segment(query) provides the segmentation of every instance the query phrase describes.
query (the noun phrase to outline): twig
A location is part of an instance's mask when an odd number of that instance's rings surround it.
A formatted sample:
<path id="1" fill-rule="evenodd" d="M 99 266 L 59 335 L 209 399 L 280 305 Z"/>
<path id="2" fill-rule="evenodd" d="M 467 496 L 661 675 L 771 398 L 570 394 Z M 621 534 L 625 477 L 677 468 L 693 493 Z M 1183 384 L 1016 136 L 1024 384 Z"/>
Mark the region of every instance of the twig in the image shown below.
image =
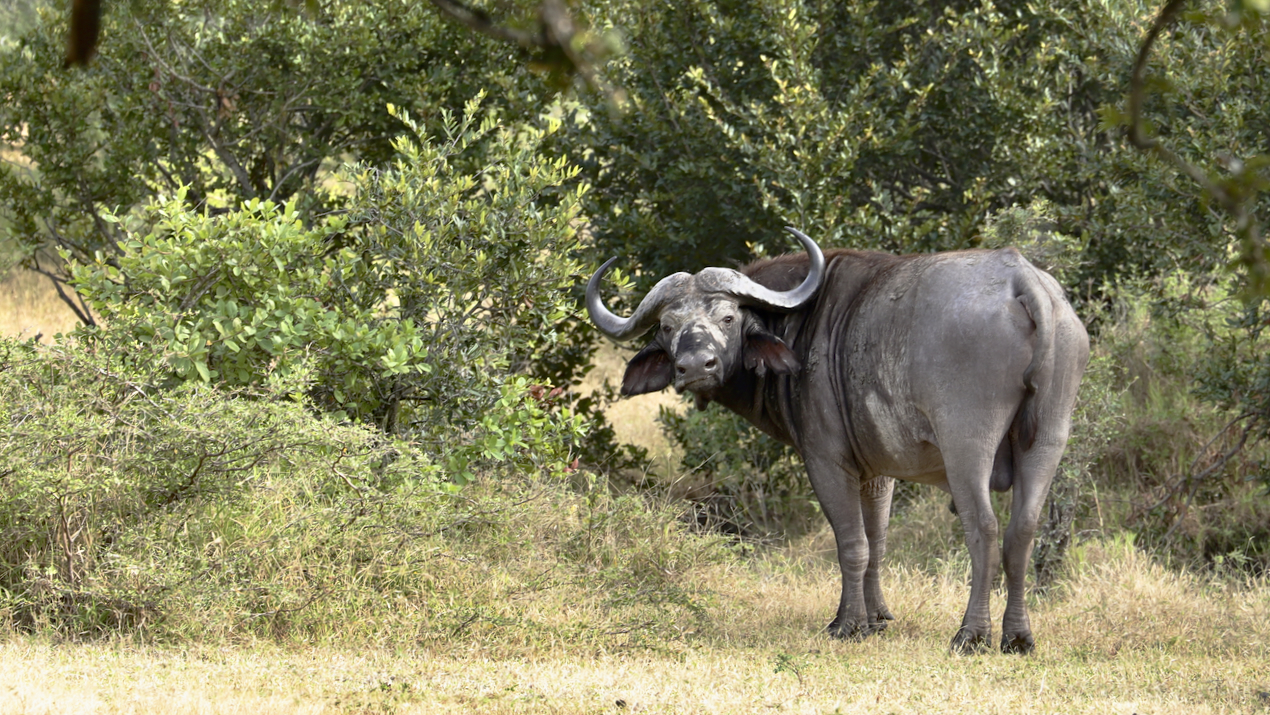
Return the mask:
<path id="1" fill-rule="evenodd" d="M 1245 445 L 1256 422 L 1251 422 L 1242 430 L 1238 443 L 1231 449 L 1226 452 L 1215 462 L 1199 474 L 1191 478 L 1191 488 L 1178 516 L 1163 538 L 1165 542 L 1169 541 L 1188 513 L 1200 486 L 1207 478 L 1227 464 Z M 1242 419 L 1249 415 L 1244 415 L 1237 419 Z"/>
<path id="2" fill-rule="evenodd" d="M 1184 476 L 1175 484 L 1167 490 L 1166 496 L 1150 507 L 1147 511 L 1153 511 L 1161 507 L 1173 498 L 1187 483 L 1199 481 L 1205 479 L 1222 466 L 1244 445 L 1252 425 L 1245 428 L 1238 447 L 1197 475 L 1191 476 Z M 1190 467 L 1187 471 L 1193 474 L 1200 462 L 1214 444 L 1233 427 L 1241 421 L 1253 416 L 1253 412 L 1249 411 L 1241 414 L 1233 419 L 1214 435 L 1198 452 Z"/>
<path id="3" fill-rule="evenodd" d="M 88 310 L 76 304 L 63 288 L 64 281 L 53 272 L 41 268 L 37 257 L 32 270 L 50 279 L 61 301 L 73 311 L 80 322 L 87 326 L 96 326 L 95 321 Z"/>

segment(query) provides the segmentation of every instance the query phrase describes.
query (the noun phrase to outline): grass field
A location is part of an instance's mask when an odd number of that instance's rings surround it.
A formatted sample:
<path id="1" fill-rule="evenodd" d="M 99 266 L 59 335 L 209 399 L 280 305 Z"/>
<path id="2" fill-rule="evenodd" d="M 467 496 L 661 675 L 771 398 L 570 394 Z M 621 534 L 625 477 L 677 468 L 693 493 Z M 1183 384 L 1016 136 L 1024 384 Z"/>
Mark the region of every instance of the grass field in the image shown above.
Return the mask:
<path id="1" fill-rule="evenodd" d="M 13 637 L 0 647 L 0 713 L 381 713 L 484 712 L 495 713 L 696 712 L 887 713 L 1270 713 L 1270 592 L 1264 583 L 1233 588 L 1177 575 L 1150 563 L 1129 545 L 1114 540 L 1085 546 L 1068 580 L 1057 592 L 1033 604 L 1039 650 L 1029 658 L 1003 655 L 953 656 L 945 649 L 964 604 L 963 566 L 953 559 L 941 573 L 893 567 L 884 581 L 897 620 L 885 634 L 859 643 L 833 641 L 819 633 L 836 597 L 836 573 L 821 556 L 796 555 L 798 546 L 746 565 L 703 573 L 715 596 L 696 629 L 636 646 L 620 634 L 603 646 L 580 649 L 567 642 L 503 643 L 496 629 L 439 646 L 399 651 L 246 643 L 228 647 L 52 644 L 39 639 Z M 568 594 L 545 594 L 542 607 Z M 1000 614 L 1003 603 L 998 593 L 993 612 Z"/>

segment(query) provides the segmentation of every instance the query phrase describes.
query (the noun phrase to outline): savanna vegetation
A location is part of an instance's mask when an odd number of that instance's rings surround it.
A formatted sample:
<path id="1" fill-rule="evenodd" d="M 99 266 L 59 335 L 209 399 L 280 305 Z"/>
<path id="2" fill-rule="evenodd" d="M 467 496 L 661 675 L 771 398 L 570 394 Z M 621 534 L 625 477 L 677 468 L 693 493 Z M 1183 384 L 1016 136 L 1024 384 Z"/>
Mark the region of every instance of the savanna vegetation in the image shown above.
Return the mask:
<path id="1" fill-rule="evenodd" d="M 66 8 L 34 0 L 0 7 L 0 253 L 7 324 L 26 333 L 0 339 L 0 599 L 4 712 L 348 712 L 525 711 L 1254 712 L 1270 709 L 1270 446 L 1270 356 L 1264 219 L 1270 148 L 1270 46 L 1265 2 L 1090 3 L 706 1 L 661 4 L 632 0 L 490 4 L 465 25 L 438 4 L 139 0 L 105 5 L 98 55 L 87 67 L 64 69 Z M 847 644 L 823 636 L 838 587 L 831 539 L 794 455 L 717 408 L 699 413 L 673 404 L 611 419 L 614 389 L 593 366 L 612 357 L 579 315 L 579 286 L 603 258 L 620 255 L 616 303 L 629 302 L 665 274 L 781 253 L 786 223 L 831 246 L 911 252 L 1015 245 L 1062 281 L 1095 340 L 1072 435 L 1034 556 L 1036 655 L 950 657 L 945 644 L 964 603 L 968 557 L 944 494 L 906 484 L 896 493 L 885 588 L 897 620 L 882 636 Z M 626 444 L 629 422 L 660 426 L 661 434 Z M 60 330 L 41 317 L 54 302 L 76 326 Z M 542 43 L 508 43 L 564 16 Z M 18 301 L 38 277 L 47 299 Z"/>

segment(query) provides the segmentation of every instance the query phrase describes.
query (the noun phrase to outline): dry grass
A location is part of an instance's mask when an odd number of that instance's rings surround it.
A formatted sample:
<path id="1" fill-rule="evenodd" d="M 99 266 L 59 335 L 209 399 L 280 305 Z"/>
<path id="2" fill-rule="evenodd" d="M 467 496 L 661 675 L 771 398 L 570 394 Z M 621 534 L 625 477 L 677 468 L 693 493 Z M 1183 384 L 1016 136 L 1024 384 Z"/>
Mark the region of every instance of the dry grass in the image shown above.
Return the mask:
<path id="1" fill-rule="evenodd" d="M 951 562 L 941 572 L 894 566 L 886 575 L 887 594 L 898 619 L 884 635 L 859 643 L 834 642 L 820 633 L 837 596 L 836 572 L 821 554 L 809 554 L 799 546 L 744 565 L 720 565 L 701 574 L 716 594 L 698 629 L 637 648 L 589 646 L 581 650 L 566 642 L 499 644 L 496 632 L 409 652 L 337 650 L 256 644 L 224 649 L 113 645 L 56 645 L 17 637 L 0 647 L 0 711 L 7 713 L 264 713 L 423 712 L 556 713 L 632 712 L 1057 713 L 1270 713 L 1270 589 L 1265 582 L 1234 588 L 1163 570 L 1123 541 L 1084 545 L 1063 589 L 1033 605 L 1033 617 L 1040 644 L 1034 656 L 952 656 L 945 650 L 965 600 L 964 563 Z M 543 611 L 568 594 L 544 595 Z M 998 617 L 1004 604 L 998 593 L 993 610 Z"/>
<path id="2" fill-rule="evenodd" d="M 57 333 L 67 333 L 79 323 L 72 312 L 59 298 L 49 279 L 35 273 L 15 268 L 0 279 L 0 334 L 8 336 L 27 337 L 43 334 L 42 342 L 48 343 Z"/>

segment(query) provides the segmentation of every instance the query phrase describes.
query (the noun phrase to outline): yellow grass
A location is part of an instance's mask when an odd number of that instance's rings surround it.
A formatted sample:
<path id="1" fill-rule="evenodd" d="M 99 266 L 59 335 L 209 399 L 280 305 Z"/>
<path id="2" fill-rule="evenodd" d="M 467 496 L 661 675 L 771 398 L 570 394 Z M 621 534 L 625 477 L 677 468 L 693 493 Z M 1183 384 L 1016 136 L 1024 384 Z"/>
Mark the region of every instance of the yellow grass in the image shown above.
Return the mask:
<path id="1" fill-rule="evenodd" d="M 935 573 L 896 566 L 885 574 L 889 602 L 898 619 L 885 634 L 857 643 L 835 642 L 820 633 L 837 597 L 836 570 L 819 556 L 777 554 L 745 565 L 720 566 L 701 574 L 714 591 L 714 602 L 695 629 L 636 649 L 622 644 L 580 650 L 566 642 L 499 644 L 496 631 L 407 652 L 350 650 L 253 644 L 225 648 L 136 646 L 127 644 L 59 645 L 17 636 L 0 646 L 0 712 L 9 713 L 459 713 L 734 712 L 845 713 L 1249 713 L 1270 711 L 1270 590 L 1265 583 L 1226 587 L 1164 570 L 1122 541 L 1085 544 L 1064 587 L 1032 606 L 1039 651 L 1028 657 L 1000 655 L 953 656 L 946 649 L 967 595 L 960 563 Z M 544 609 L 568 594 L 545 595 Z M 993 613 L 999 618 L 1004 600 L 997 593 Z"/>
<path id="2" fill-rule="evenodd" d="M 48 343 L 57 333 L 67 333 L 78 324 L 75 314 L 59 299 L 51 281 L 36 273 L 15 268 L 0 279 L 0 335 L 28 338 L 39 334 L 43 335 L 42 342 Z"/>

